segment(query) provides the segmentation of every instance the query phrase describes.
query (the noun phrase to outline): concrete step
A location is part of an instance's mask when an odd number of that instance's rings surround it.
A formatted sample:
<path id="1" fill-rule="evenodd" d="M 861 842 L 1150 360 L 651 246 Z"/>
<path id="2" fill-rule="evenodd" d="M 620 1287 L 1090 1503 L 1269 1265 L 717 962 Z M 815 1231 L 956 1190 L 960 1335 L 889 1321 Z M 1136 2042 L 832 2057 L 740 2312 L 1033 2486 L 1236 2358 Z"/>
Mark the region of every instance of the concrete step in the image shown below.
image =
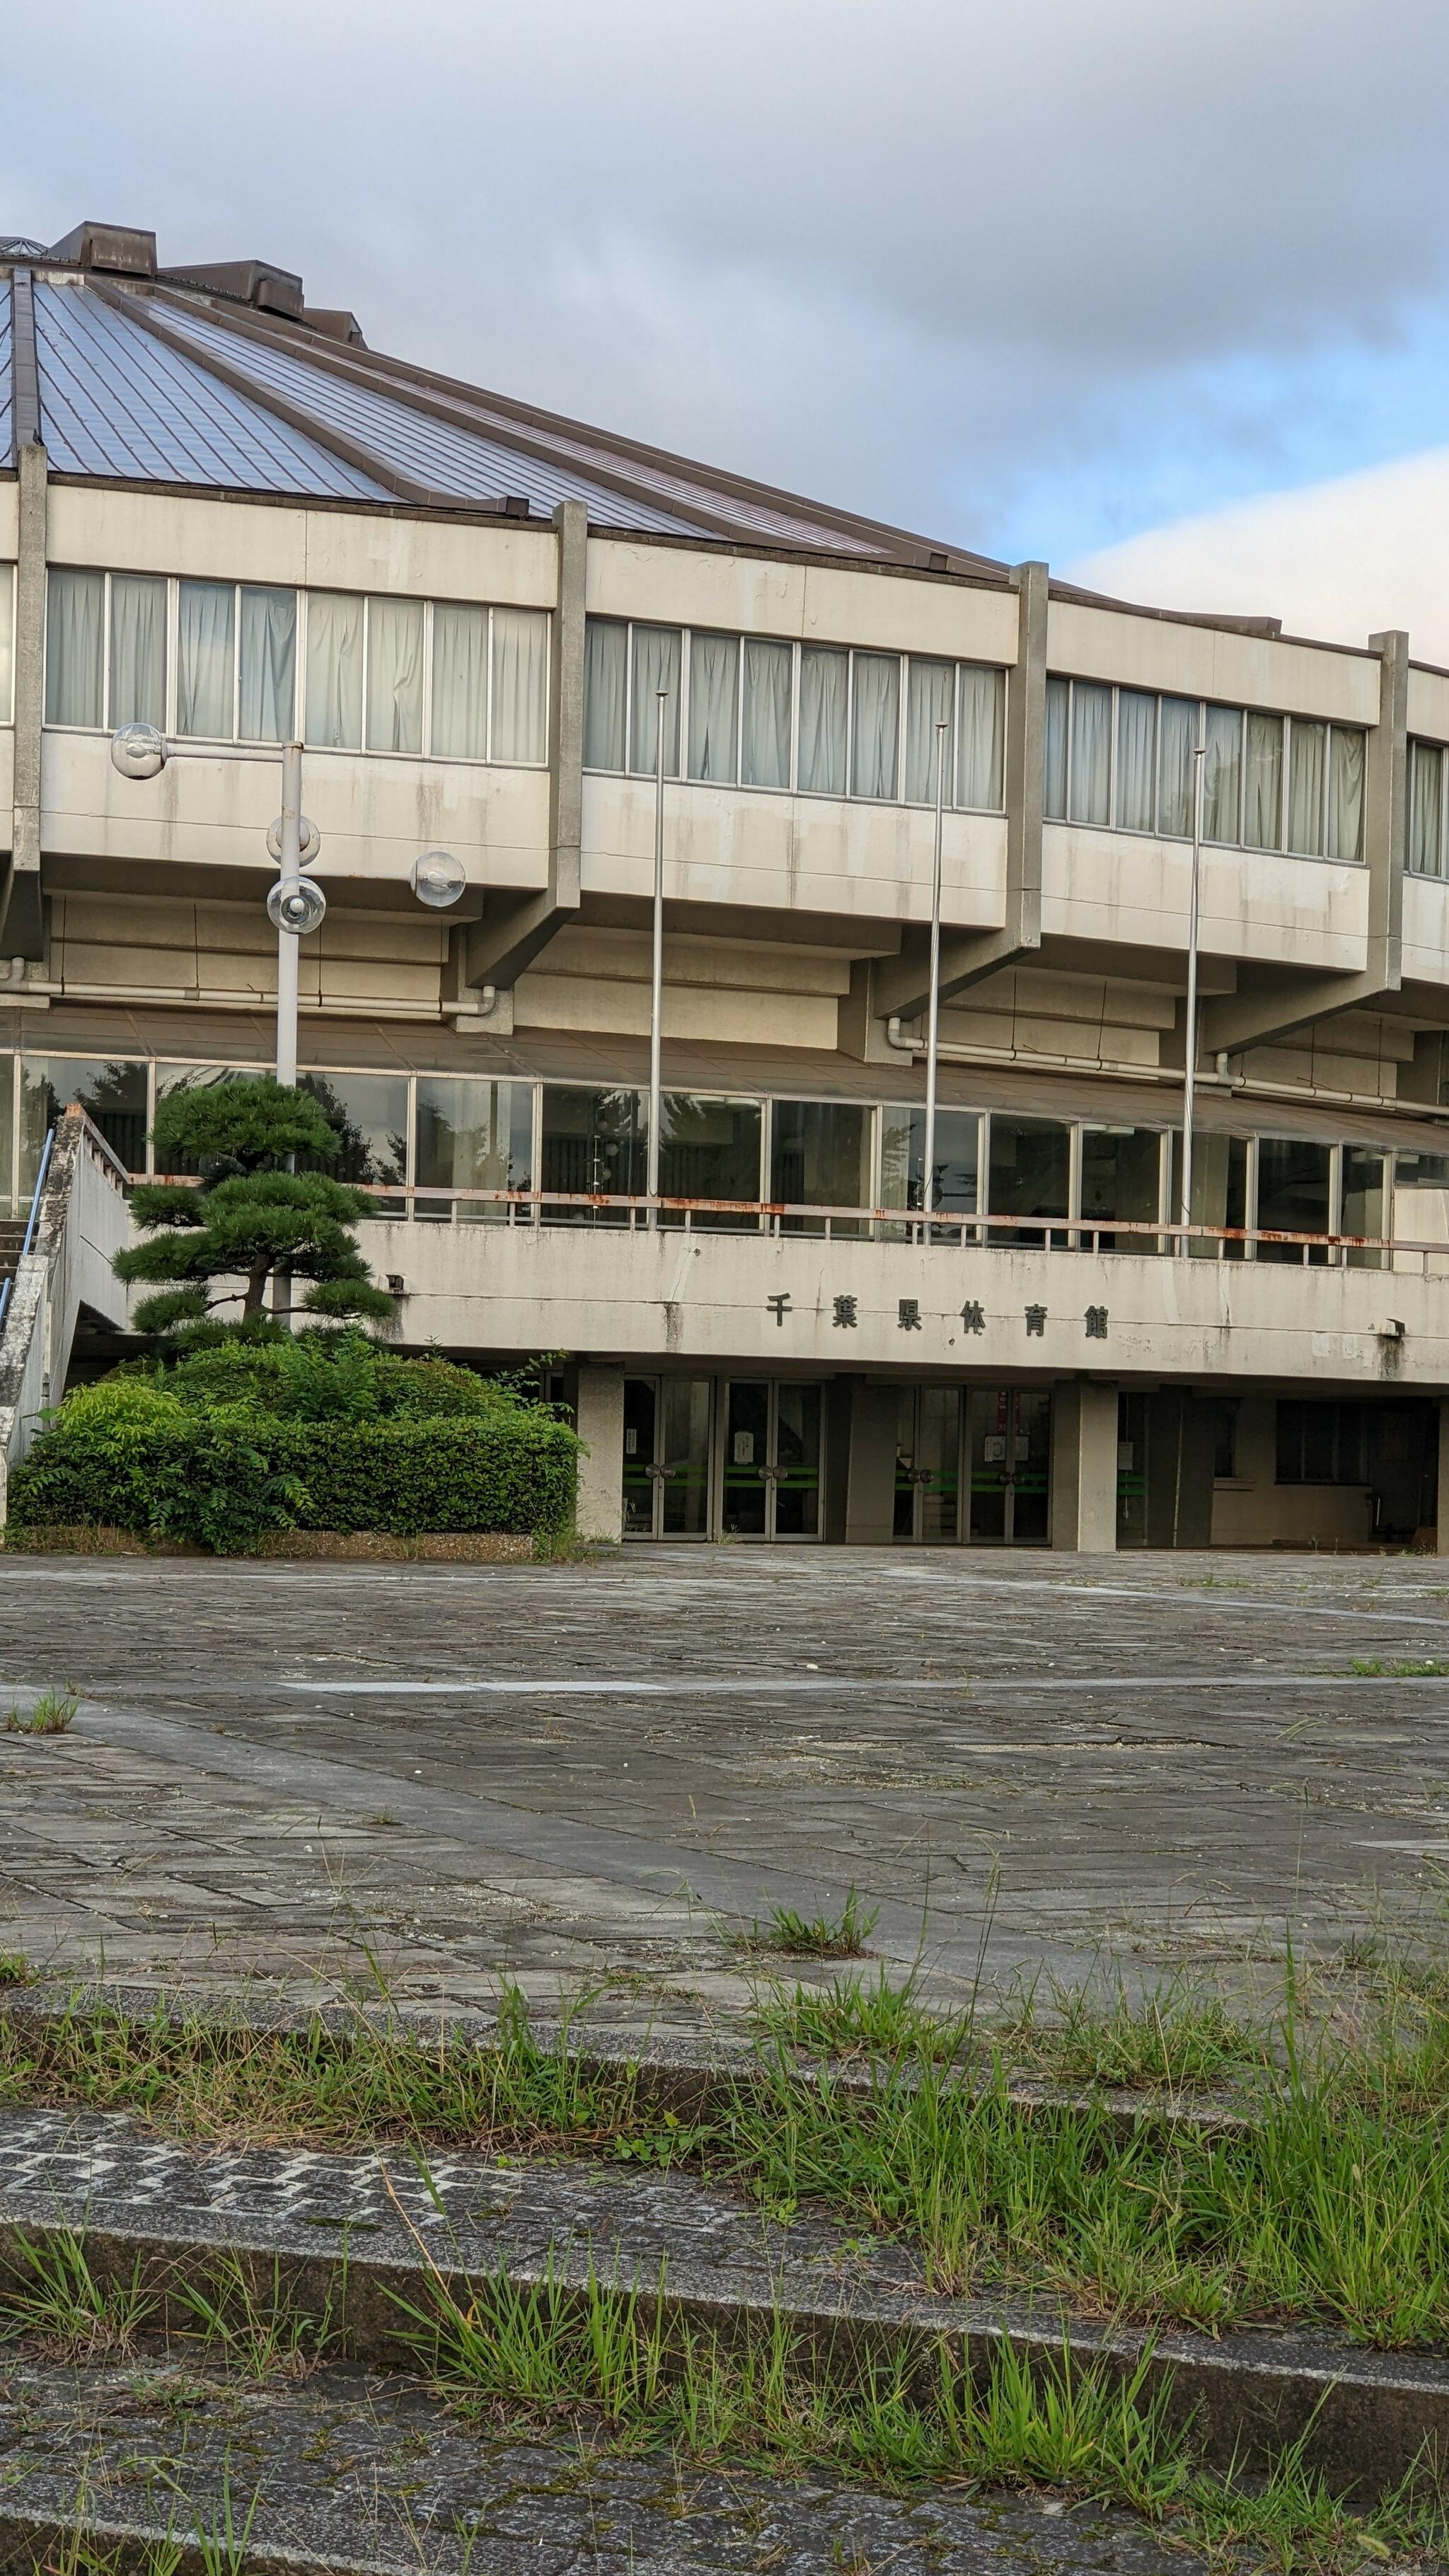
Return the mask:
<path id="1" fill-rule="evenodd" d="M 845 2383 L 876 2359 L 903 2363 L 928 2386 L 943 2356 L 983 2381 L 994 2356 L 1008 2346 L 1044 2381 L 1057 2379 L 1065 2359 L 1163 2392 L 1171 2422 L 1187 2427 L 1209 2466 L 1264 2468 L 1298 2439 L 1337 2492 L 1363 2501 L 1389 2490 L 1427 2455 L 1449 2465 L 1449 2354 L 1370 2353 L 1325 2333 L 1281 2331 L 1209 2337 L 1084 2320 L 1053 2299 L 956 2298 L 931 2289 L 910 2246 L 863 2240 L 809 2214 L 781 2226 L 744 2199 L 679 2174 L 585 2161 L 525 2165 L 454 2151 L 344 2154 L 257 2149 L 204 2151 L 151 2136 L 113 2115 L 21 2111 L 0 2115 L 0 2278 L 25 2271 L 15 2244 L 82 2232 L 91 2268 L 113 2279 L 138 2275 L 175 2325 L 188 2313 L 165 2304 L 175 2280 L 212 2277 L 222 2251 L 238 2259 L 261 2295 L 285 2294 L 307 2316 L 343 2315 L 349 2356 L 379 2366 L 404 2365 L 413 2354 L 399 2300 L 428 2310 L 435 2293 L 466 2308 L 473 2283 L 500 2278 L 525 2289 L 553 2283 L 583 2306 L 598 2283 L 634 2295 L 645 2312 L 737 2342 L 778 2321 L 827 2374 Z"/>
<path id="2" fill-rule="evenodd" d="M 217 2567 L 321 2576 L 593 2576 L 755 2576 L 822 2576 L 889 2567 L 892 2576 L 1108 2576 L 1182 2576 L 1185 2559 L 1122 2511 L 945 2488 L 895 2498 L 824 2476 L 788 2480 L 592 2451 L 565 2429 L 554 2442 L 472 2434 L 423 2393 L 396 2378 L 325 2366 L 301 2383 L 257 2384 L 189 2364 L 139 2356 L 122 2366 L 61 2367 L 9 2361 L 0 2394 L 0 2564 L 73 2567 L 77 2539 L 115 2576 L 152 2576 L 180 2548 L 179 2576 L 216 2576 Z"/>

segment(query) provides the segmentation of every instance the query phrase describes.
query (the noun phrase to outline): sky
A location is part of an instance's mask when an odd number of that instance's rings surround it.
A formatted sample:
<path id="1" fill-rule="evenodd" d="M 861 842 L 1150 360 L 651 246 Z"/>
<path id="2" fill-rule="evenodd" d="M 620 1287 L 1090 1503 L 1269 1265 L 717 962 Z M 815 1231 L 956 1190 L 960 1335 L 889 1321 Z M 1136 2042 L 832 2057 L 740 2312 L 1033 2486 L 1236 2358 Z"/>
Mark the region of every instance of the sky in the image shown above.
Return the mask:
<path id="1" fill-rule="evenodd" d="M 84 216 L 153 227 L 163 262 L 257 255 L 302 272 L 312 301 L 355 308 L 372 345 L 994 556 L 1046 558 L 1054 569 L 1142 600 L 1280 614 L 1291 629 L 1363 640 L 1372 627 L 1408 625 L 1418 653 L 1449 663 L 1449 9 L 1443 0 L 809 0 L 350 0 L 68 2 L 64 13 L 12 13 L 6 36 L 7 145 L 0 228 L 53 240 Z"/>

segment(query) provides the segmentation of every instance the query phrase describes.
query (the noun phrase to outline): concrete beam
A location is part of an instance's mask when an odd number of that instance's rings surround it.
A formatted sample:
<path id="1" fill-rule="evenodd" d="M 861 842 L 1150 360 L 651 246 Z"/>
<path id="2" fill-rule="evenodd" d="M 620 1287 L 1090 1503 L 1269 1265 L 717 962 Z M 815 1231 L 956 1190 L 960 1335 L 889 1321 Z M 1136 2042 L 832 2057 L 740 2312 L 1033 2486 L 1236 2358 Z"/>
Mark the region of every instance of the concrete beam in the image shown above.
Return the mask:
<path id="1" fill-rule="evenodd" d="M 13 802 L 10 853 L 0 885 L 0 957 L 39 960 L 45 955 L 41 868 L 41 771 L 44 683 L 48 478 L 46 450 L 36 439 L 20 448 L 18 455 L 19 538 L 14 655 L 14 747 Z"/>
<path id="2" fill-rule="evenodd" d="M 1117 1546 L 1117 1460 L 1119 1391 L 1117 1385 L 1078 1381 L 1054 1388 L 1051 1409 L 1050 1525 L 1052 1550 L 1093 1554 L 1114 1553 Z"/>
<path id="3" fill-rule="evenodd" d="M 567 500 L 555 510 L 558 574 L 550 657 L 549 759 L 550 769 L 549 873 L 547 886 L 535 895 L 489 895 L 480 924 L 467 926 L 460 944 L 462 981 L 467 987 L 511 986 L 567 922 L 578 917 L 580 898 L 582 806 L 585 609 L 588 525 L 586 504 Z"/>
<path id="4" fill-rule="evenodd" d="M 624 1371 L 622 1365 L 579 1365 L 575 1427 L 588 1452 L 579 1459 L 575 1526 L 579 1538 L 617 1544 L 622 1540 L 623 1494 Z"/>
<path id="5" fill-rule="evenodd" d="M 1400 991 L 1402 979 L 1402 913 L 1407 844 L 1407 723 L 1408 635 L 1396 629 L 1369 637 L 1381 667 L 1379 720 L 1368 732 L 1366 748 L 1364 854 L 1368 878 L 1368 920 L 1364 969 L 1348 974 L 1285 975 L 1269 985 L 1204 1003 L 1200 1013 L 1199 1057 L 1244 1051 L 1346 1010 L 1372 1004 Z"/>
<path id="6" fill-rule="evenodd" d="M 1008 679 L 1005 754 L 1007 857 L 1004 924 L 998 929 L 942 932 L 939 987 L 942 1000 L 951 998 L 1021 957 L 1040 949 L 1048 568 L 1032 561 L 1013 568 L 1011 577 L 1019 598 L 1017 662 Z M 873 972 L 873 1008 L 878 1017 L 913 1017 L 929 1004 L 929 930 L 913 925 L 904 938 L 900 958 L 878 963 Z"/>

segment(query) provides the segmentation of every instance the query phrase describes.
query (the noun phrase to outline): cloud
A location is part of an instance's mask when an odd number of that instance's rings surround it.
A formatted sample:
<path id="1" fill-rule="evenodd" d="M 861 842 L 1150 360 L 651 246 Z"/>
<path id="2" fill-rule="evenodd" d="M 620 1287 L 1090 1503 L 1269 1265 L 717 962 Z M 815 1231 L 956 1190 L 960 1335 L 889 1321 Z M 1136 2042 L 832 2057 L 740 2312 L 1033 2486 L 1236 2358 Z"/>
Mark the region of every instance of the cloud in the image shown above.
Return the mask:
<path id="1" fill-rule="evenodd" d="M 1209 14 L 1165 0 L 701 0 L 415 0 L 400 14 L 389 0 L 132 0 L 122 44 L 108 0 L 70 0 L 62 49 L 44 11 L 18 19 L 7 40 L 10 224 L 54 235 L 86 212 L 156 225 L 165 257 L 265 254 L 303 271 L 314 299 L 355 305 L 372 339 L 474 378 L 970 543 L 1043 551 L 1023 521 L 1028 505 L 1084 538 L 1176 496 L 1168 461 L 1190 415 L 1195 498 L 1243 487 L 1243 459 L 1282 450 L 1286 476 L 1365 461 L 1352 402 L 1334 414 L 1332 455 L 1303 454 L 1296 424 L 1323 417 L 1319 378 L 1355 353 L 1389 379 L 1412 314 L 1440 311 L 1449 288 L 1449 203 L 1442 185 L 1442 100 L 1449 87 L 1449 12 L 1436 0 L 1220 0 Z"/>
<path id="2" fill-rule="evenodd" d="M 1449 447 L 1437 449 L 1391 465 L 1325 481 L 1302 491 L 1276 493 L 1158 528 L 1076 561 L 1068 578 L 1152 606 L 1280 616 L 1289 632 L 1363 645 L 1372 631 L 1407 628 L 1416 657 L 1449 666 Z"/>

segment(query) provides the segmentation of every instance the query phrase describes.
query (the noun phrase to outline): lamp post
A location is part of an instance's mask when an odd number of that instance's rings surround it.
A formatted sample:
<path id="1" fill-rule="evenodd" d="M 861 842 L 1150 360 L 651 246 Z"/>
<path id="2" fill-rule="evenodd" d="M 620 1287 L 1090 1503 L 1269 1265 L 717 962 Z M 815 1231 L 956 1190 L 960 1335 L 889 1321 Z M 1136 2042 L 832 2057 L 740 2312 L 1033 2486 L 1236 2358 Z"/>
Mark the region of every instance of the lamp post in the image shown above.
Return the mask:
<path id="1" fill-rule="evenodd" d="M 663 931 L 665 733 L 668 686 L 657 688 L 655 836 L 652 924 L 650 1056 L 646 1190 L 649 1202 L 646 1221 L 651 1230 L 659 1226 L 660 1132 L 662 1115 L 661 1072 Z"/>
<path id="2" fill-rule="evenodd" d="M 318 930 L 328 908 L 322 888 L 302 873 L 320 853 L 320 835 L 301 810 L 303 745 L 295 740 L 274 750 L 258 746 L 218 746 L 172 742 L 155 726 L 138 721 L 120 728 L 111 738 L 110 757 L 118 773 L 134 782 L 152 779 L 175 758 L 281 762 L 281 812 L 267 833 L 267 845 L 280 873 L 268 893 L 265 907 L 278 935 L 275 1068 L 277 1083 L 293 1088 L 297 1080 L 300 939 Z M 466 873 L 452 853 L 429 849 L 415 862 L 410 877 L 416 898 L 430 909 L 445 909 L 458 900 L 466 887 Z"/>
<path id="3" fill-rule="evenodd" d="M 1194 749 L 1193 800 L 1193 834 L 1189 900 L 1182 1167 L 1180 1205 L 1180 1248 L 1184 1258 L 1191 1252 L 1188 1231 L 1192 1221 L 1192 1193 L 1195 1096 L 1198 1037 L 1198 958 L 1203 789 L 1205 750 L 1205 709 L 1199 701 L 1198 739 Z"/>
<path id="4" fill-rule="evenodd" d="M 934 1199 L 935 1148 L 937 1115 L 937 1092 L 944 785 L 948 724 L 943 721 L 936 723 L 936 779 L 932 900 L 930 938 L 926 1092 L 922 1206 L 927 1223 L 923 1229 L 923 1241 L 930 1242 L 929 1221 Z"/>

